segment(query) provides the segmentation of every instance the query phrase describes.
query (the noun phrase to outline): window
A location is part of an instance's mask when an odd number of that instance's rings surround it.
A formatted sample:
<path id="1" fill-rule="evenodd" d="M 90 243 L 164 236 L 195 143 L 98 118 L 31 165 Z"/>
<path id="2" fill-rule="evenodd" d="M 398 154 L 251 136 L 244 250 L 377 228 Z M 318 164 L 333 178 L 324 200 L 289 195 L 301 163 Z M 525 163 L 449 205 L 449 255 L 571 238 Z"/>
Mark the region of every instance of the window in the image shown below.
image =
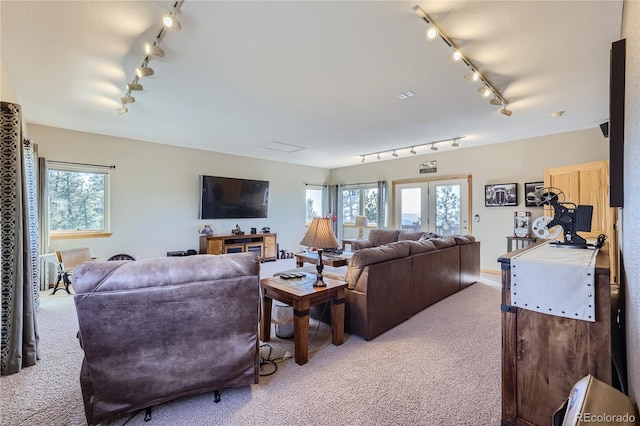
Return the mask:
<path id="1" fill-rule="evenodd" d="M 109 231 L 109 175 L 110 171 L 109 167 L 74 164 L 50 161 L 47 166 L 48 180 L 48 222 L 50 237 L 59 238 L 78 236 L 105 236 Z"/>
<path id="2" fill-rule="evenodd" d="M 307 185 L 306 192 L 306 206 L 305 210 L 306 214 L 306 224 L 309 225 L 314 217 L 322 217 L 325 213 L 324 204 L 323 199 L 324 201 L 325 190 L 323 186 Z"/>
<path id="3" fill-rule="evenodd" d="M 357 216 L 366 216 L 368 224 L 376 224 L 378 221 L 378 187 L 362 187 L 358 188 L 343 189 L 342 193 L 343 209 L 343 224 L 354 224 Z"/>

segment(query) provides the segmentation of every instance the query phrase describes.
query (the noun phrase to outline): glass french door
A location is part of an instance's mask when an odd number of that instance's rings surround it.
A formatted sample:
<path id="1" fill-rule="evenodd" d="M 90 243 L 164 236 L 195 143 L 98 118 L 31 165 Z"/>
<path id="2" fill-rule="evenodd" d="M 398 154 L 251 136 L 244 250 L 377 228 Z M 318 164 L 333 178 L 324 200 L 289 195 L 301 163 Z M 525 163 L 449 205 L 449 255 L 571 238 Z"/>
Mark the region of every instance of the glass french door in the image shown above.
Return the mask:
<path id="1" fill-rule="evenodd" d="M 470 233 L 469 224 L 469 195 L 468 191 L 469 183 L 467 178 L 459 179 L 435 180 L 416 182 L 394 183 L 394 202 L 395 212 L 394 217 L 396 228 L 400 228 L 407 232 L 420 231 L 431 232 L 444 236 Z"/>

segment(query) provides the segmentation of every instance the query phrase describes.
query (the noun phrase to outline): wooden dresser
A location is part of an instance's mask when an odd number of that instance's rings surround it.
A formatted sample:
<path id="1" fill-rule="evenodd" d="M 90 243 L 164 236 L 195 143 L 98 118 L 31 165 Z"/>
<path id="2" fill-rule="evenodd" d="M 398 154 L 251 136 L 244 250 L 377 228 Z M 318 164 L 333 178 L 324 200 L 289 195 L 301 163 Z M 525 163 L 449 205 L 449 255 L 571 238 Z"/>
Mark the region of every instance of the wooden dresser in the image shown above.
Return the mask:
<path id="1" fill-rule="evenodd" d="M 501 264 L 502 276 L 502 425 L 522 426 L 533 425 L 552 425 L 552 416 L 568 396 L 574 384 L 589 373 L 607 384 L 612 385 L 612 312 L 616 313 L 618 307 L 612 307 L 612 300 L 617 301 L 618 285 L 610 285 L 609 259 L 606 250 L 601 250 L 596 259 L 595 276 L 596 298 L 596 322 L 581 321 L 536 312 L 511 306 L 511 257 L 529 248 L 524 248 L 501 256 L 498 260 Z"/>
<path id="2" fill-rule="evenodd" d="M 212 254 L 217 255 L 229 253 L 246 252 L 254 252 L 259 255 L 261 261 L 275 261 L 277 258 L 277 233 L 263 233 L 259 234 L 254 234 L 236 235 L 232 234 L 226 235 L 200 235 L 199 253 L 204 254 Z"/>

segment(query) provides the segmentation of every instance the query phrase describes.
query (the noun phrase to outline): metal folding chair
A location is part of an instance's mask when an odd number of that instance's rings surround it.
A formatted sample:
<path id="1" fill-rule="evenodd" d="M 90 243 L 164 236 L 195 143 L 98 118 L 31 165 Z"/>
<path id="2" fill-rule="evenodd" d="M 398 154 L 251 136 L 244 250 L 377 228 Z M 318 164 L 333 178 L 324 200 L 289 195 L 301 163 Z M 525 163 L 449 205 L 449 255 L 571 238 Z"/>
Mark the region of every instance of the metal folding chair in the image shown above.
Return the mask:
<path id="1" fill-rule="evenodd" d="M 81 263 L 91 260 L 90 252 L 89 248 L 83 247 L 85 248 L 78 248 L 56 251 L 59 265 L 57 281 L 51 294 L 54 295 L 58 290 L 63 289 L 69 294 L 72 294 L 69 289 L 71 282 L 70 276 L 71 276 L 74 268 Z M 61 280 L 65 286 L 59 286 Z"/>

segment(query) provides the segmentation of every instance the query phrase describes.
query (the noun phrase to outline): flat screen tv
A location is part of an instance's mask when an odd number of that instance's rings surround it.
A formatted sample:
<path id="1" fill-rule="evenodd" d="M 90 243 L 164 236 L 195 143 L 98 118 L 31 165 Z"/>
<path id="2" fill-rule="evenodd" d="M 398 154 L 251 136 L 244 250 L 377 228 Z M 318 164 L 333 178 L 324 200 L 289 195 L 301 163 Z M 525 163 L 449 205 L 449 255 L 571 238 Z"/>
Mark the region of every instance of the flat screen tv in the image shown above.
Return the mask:
<path id="1" fill-rule="evenodd" d="M 214 176 L 200 175 L 200 188 L 199 219 L 267 218 L 268 208 L 269 182 L 267 181 L 232 178 Z"/>

